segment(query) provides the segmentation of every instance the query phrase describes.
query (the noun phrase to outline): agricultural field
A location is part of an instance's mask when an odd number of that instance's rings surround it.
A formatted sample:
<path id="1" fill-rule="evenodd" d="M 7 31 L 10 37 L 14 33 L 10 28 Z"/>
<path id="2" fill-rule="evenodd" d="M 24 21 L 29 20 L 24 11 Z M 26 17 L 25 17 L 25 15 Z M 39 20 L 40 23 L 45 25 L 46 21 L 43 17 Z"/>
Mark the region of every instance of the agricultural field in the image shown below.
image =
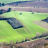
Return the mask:
<path id="1" fill-rule="evenodd" d="M 14 2 L 23 1 L 21 0 L 1 0 L 0 3 L 6 3 L 4 4 Z M 29 0 L 27 1 L 31 1 L 33 0 Z M 27 0 L 22 0 L 25 1 Z"/>
<path id="2" fill-rule="evenodd" d="M 14 17 L 22 23 L 24 27 L 22 28 L 17 29 L 13 29 L 6 21 L 0 20 L 0 28 L 1 26 L 0 31 L 0 42 L 4 42 L 8 41 L 9 42 L 11 40 L 13 40 L 15 43 L 17 38 L 20 42 L 22 40 L 20 39 L 25 39 L 27 37 L 32 38 L 36 36 L 36 33 L 38 33 L 42 34 L 42 32 L 48 31 L 48 30 L 32 22 L 35 21 L 42 20 L 48 17 L 48 13 L 36 13 L 32 14 L 32 12 L 27 12 L 15 11 L 10 11 L 12 12 L 2 14 L 3 16 L 10 17 Z M 21 12 L 21 16 L 20 14 Z"/>

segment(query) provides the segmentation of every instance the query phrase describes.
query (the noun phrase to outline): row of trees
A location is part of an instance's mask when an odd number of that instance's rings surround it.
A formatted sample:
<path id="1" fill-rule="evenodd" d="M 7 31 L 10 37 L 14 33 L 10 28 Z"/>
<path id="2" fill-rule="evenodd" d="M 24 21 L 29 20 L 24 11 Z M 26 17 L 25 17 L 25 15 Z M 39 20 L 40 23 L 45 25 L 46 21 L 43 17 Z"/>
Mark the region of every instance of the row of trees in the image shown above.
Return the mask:
<path id="1" fill-rule="evenodd" d="M 3 6 L 5 6 L 5 3 L 0 3 L 0 7 Z"/>
<path id="2" fill-rule="evenodd" d="M 8 10 L 1 9 L 0 12 L 0 14 L 7 13 L 5 12 L 10 12 L 11 10 L 11 8 L 8 8 Z"/>
<path id="3" fill-rule="evenodd" d="M 15 44 L 11 39 L 10 44 L 11 45 L 13 45 L 8 48 L 28 48 L 28 45 L 27 47 L 23 46 L 18 47 L 20 46 L 17 47 L 16 44 L 20 43 L 18 39 L 17 39 Z M 42 45 L 43 47 L 45 43 L 46 46 L 45 41 L 42 40 L 42 41 L 36 44 L 37 45 L 34 44 L 29 47 L 30 48 L 41 48 Z M 48 35 L 48 30 L 47 32 L 43 32 L 41 36 L 40 33 L 38 33 L 40 32 L 36 33 L 36 37 L 39 38 L 37 37 L 42 36 L 43 37 Z M 31 40 L 30 37 L 26 37 L 24 41 L 24 39 L 21 40 L 21 42 L 30 41 Z M 1 43 L 0 47 L 1 45 L 1 48 L 4 44 L 6 47 L 7 43 L 6 41 L 5 43 Z M 14 47 L 14 45 L 15 45 L 15 46 Z"/>
<path id="4" fill-rule="evenodd" d="M 40 48 L 45 45 L 45 41 L 42 40 L 42 41 L 35 43 L 37 44 L 33 43 L 29 46 L 29 44 L 26 45 L 22 44 L 18 46 L 19 45 L 17 45 L 12 41 L 10 41 L 10 45 L 7 45 L 7 42 L 3 43 L 3 41 L 0 45 L 0 47 L 7 48 Z M 18 41 L 18 40 L 17 39 L 17 41 Z M 28 43 L 29 43 L 29 42 L 28 41 Z M 6 46 L 8 47 L 5 47 Z"/>
<path id="5" fill-rule="evenodd" d="M 39 32 L 35 34 L 37 35 L 32 39 L 42 38 L 43 37 L 47 37 L 48 35 L 48 31 L 44 32 L 43 31 L 41 35 Z"/>

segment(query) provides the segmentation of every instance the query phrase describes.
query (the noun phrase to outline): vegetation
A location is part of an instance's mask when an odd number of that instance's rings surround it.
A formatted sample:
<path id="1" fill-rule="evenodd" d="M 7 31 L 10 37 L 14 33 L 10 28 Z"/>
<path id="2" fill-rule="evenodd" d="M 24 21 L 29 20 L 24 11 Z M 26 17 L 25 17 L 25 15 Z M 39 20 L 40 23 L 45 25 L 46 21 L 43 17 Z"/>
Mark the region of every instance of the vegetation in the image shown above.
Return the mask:
<path id="1" fill-rule="evenodd" d="M 1 4 L 0 2 L 0 6 L 1 8 Z"/>
<path id="2" fill-rule="evenodd" d="M 5 6 L 5 3 L 2 3 L 2 6 Z"/>
<path id="3" fill-rule="evenodd" d="M 8 8 L 7 12 L 10 12 L 11 10 L 11 8 Z"/>
<path id="4" fill-rule="evenodd" d="M 0 3 L 12 3 L 12 2 L 18 2 L 18 1 L 33 1 L 33 0 L 13 0 L 11 1 L 11 0 L 1 0 Z M 35 0 L 34 1 L 35 1 Z"/>
<path id="5" fill-rule="evenodd" d="M 34 13 L 34 14 L 31 14 L 32 12 L 22 12 L 22 15 L 20 15 L 21 12 L 12 11 L 13 12 L 6 13 L 2 15 L 6 16 L 6 17 L 14 17 L 17 19 L 23 24 L 24 27 L 23 28 L 16 29 L 14 30 L 6 21 L 0 21 L 0 27 L 2 27 L 0 28 L 0 36 L 2 36 L 0 37 L 1 39 L 0 40 L 1 43 L 2 41 L 10 41 L 10 40 L 13 40 L 14 42 L 16 42 L 16 39 L 19 39 L 19 42 L 21 41 L 22 38 L 24 38 L 25 39 L 26 37 L 32 38 L 36 36 L 36 33 L 38 33 L 39 32 L 40 34 L 42 34 L 42 32 L 47 31 L 47 30 L 33 23 L 33 21 L 41 20 L 44 19 L 48 17 L 48 13 Z M 3 32 L 5 32 L 3 33 Z M 4 23 L 5 22 L 5 23 Z M 1 37 L 2 37 L 2 38 Z"/>

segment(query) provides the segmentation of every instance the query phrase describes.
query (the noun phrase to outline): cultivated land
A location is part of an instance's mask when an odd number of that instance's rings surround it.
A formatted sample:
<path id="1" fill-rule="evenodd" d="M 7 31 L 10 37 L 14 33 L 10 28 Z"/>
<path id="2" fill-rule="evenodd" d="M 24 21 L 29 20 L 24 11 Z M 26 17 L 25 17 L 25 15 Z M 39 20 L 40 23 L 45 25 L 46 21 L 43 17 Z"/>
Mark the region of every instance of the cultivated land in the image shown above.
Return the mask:
<path id="1" fill-rule="evenodd" d="M 33 23 L 33 21 L 36 21 L 44 19 L 47 17 L 48 17 L 48 13 L 36 13 L 32 14 L 32 12 L 20 12 L 16 11 L 12 11 L 8 13 L 4 13 L 3 16 L 10 17 L 14 17 L 20 21 L 24 26 L 23 28 L 15 29 L 12 28 L 6 21 L 0 20 L 0 42 L 4 41 L 2 42 L 8 41 L 9 43 L 10 40 L 14 40 L 12 41 L 16 42 L 16 39 L 20 39 L 18 40 L 21 41 L 21 39 L 25 39 L 25 37 L 29 37 L 32 38 L 36 36 L 36 33 L 40 32 L 38 33 L 42 34 L 42 32 L 47 31 L 48 31 L 48 30 L 40 26 Z M 19 14 L 22 13 L 22 15 Z"/>
<path id="2" fill-rule="evenodd" d="M 0 2 L 3 3 L 7 4 L 8 3 L 16 2 L 19 1 L 23 1 L 21 0 L 1 0 Z M 27 1 L 31 1 L 33 0 L 29 0 Z M 27 0 L 22 0 L 25 1 Z"/>

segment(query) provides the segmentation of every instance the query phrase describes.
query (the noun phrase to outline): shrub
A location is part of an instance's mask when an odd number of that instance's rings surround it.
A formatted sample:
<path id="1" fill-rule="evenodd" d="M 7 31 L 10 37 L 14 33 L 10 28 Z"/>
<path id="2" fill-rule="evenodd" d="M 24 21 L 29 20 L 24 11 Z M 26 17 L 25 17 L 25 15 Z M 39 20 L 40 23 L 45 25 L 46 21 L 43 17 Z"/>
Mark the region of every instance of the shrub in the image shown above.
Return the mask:
<path id="1" fill-rule="evenodd" d="M 14 43 L 11 39 L 10 44 L 14 44 Z"/>
<path id="2" fill-rule="evenodd" d="M 24 42 L 24 39 L 22 39 L 21 42 Z"/>
<path id="3" fill-rule="evenodd" d="M 18 4 L 17 2 L 16 7 Z"/>
<path id="4" fill-rule="evenodd" d="M 19 42 L 18 38 L 16 41 L 16 44 L 20 43 Z"/>
<path id="5" fill-rule="evenodd" d="M 11 10 L 11 8 L 8 8 L 7 12 L 10 12 Z"/>
<path id="6" fill-rule="evenodd" d="M 29 11 L 32 12 L 32 10 Z"/>
<path id="7" fill-rule="evenodd" d="M 39 32 L 37 33 L 36 34 L 36 38 L 39 38 L 40 34 Z"/>
<path id="8" fill-rule="evenodd" d="M 16 48 L 14 45 L 13 48 Z"/>
<path id="9" fill-rule="evenodd" d="M 34 14 L 34 12 L 31 13 Z"/>
<path id="10" fill-rule="evenodd" d="M 22 15 L 22 13 L 19 14 Z"/>
<path id="11" fill-rule="evenodd" d="M 31 38 L 27 37 L 26 36 L 25 41 L 30 41 L 30 39 Z"/>
<path id="12" fill-rule="evenodd" d="M 5 6 L 5 3 L 2 3 L 2 6 Z"/>
<path id="13" fill-rule="evenodd" d="M 41 36 L 44 37 L 48 36 L 48 31 L 44 32 L 43 32 Z"/>
<path id="14" fill-rule="evenodd" d="M 8 42 L 4 42 L 4 45 L 7 45 Z"/>
<path id="15" fill-rule="evenodd" d="M 1 4 L 0 2 L 0 6 L 1 8 Z"/>
<path id="16" fill-rule="evenodd" d="M 1 9 L 0 12 L 1 15 L 3 13 L 3 9 Z"/>

